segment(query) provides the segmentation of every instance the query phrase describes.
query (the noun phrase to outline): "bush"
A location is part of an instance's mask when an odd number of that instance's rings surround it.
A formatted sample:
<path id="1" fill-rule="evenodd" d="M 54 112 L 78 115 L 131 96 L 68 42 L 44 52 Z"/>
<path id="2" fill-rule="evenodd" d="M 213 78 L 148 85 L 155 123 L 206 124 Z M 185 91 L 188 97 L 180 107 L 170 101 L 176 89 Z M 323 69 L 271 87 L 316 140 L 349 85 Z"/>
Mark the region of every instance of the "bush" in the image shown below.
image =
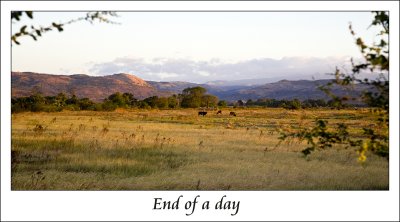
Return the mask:
<path id="1" fill-rule="evenodd" d="M 65 110 L 74 111 L 79 111 L 80 109 L 78 105 L 74 104 L 69 104 L 65 106 L 64 107 Z"/>
<path id="2" fill-rule="evenodd" d="M 219 101 L 217 105 L 218 105 L 218 106 L 223 108 L 227 106 L 227 102 L 224 100 L 220 100 L 222 101 Z"/>
<path id="3" fill-rule="evenodd" d="M 103 103 L 102 106 L 102 110 L 105 111 L 114 111 L 117 107 L 118 109 L 118 106 L 112 102 L 111 101 L 107 101 Z"/>

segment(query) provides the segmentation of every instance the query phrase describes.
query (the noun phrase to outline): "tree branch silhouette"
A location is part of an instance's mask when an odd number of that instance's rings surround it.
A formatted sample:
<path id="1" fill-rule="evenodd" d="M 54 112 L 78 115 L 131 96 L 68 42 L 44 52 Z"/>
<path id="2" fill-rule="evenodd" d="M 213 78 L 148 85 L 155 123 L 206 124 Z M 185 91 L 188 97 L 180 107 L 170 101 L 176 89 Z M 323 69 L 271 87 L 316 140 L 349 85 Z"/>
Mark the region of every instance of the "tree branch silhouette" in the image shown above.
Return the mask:
<path id="1" fill-rule="evenodd" d="M 45 33 L 51 31 L 56 30 L 62 32 L 65 26 L 71 24 L 82 21 L 86 21 L 93 24 L 95 22 L 114 24 L 120 24 L 113 21 L 107 17 L 117 17 L 116 12 L 106 11 L 97 11 L 95 12 L 87 12 L 85 16 L 79 17 L 62 23 L 58 23 L 54 22 L 50 25 L 46 26 L 36 26 L 32 25 L 28 27 L 28 25 L 23 25 L 20 30 L 16 32 L 11 36 L 12 44 L 20 45 L 21 44 L 19 39 L 22 37 L 29 36 L 35 41 Z M 34 19 L 33 14 L 35 12 L 29 11 L 11 11 L 11 19 L 14 24 L 20 22 L 22 17 L 26 16 L 31 19 Z"/>

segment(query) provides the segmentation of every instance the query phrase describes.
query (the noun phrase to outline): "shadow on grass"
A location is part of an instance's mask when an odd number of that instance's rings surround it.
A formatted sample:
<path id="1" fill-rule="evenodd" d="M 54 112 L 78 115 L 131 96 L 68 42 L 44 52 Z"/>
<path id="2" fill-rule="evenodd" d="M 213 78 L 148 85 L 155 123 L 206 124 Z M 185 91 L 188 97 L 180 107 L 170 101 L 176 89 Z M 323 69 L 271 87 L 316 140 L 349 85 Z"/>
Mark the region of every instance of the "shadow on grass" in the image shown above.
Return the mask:
<path id="1" fill-rule="evenodd" d="M 140 147 L 127 149 L 126 147 L 108 149 L 84 147 L 84 145 L 66 141 L 45 140 L 40 142 L 23 140 L 25 141 L 13 141 L 12 160 L 12 174 L 25 173 L 33 173 L 37 171 L 55 170 L 61 173 L 65 172 L 84 173 L 93 173 L 102 175 L 107 174 L 124 177 L 134 177 L 147 175 L 161 171 L 166 171 L 178 168 L 188 163 L 189 159 L 187 154 L 166 149 L 151 147 Z"/>

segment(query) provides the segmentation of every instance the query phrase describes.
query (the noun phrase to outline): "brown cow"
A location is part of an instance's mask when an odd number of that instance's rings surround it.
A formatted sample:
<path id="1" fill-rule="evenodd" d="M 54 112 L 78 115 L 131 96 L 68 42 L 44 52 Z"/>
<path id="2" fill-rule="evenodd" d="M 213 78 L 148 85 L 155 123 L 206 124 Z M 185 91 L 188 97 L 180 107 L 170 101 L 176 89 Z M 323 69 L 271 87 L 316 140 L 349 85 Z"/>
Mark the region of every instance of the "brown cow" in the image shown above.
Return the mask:
<path id="1" fill-rule="evenodd" d="M 218 114 L 222 114 L 222 110 L 218 110 L 217 113 Z"/>
<path id="2" fill-rule="evenodd" d="M 229 115 L 232 116 L 236 116 L 236 113 L 231 111 Z"/>

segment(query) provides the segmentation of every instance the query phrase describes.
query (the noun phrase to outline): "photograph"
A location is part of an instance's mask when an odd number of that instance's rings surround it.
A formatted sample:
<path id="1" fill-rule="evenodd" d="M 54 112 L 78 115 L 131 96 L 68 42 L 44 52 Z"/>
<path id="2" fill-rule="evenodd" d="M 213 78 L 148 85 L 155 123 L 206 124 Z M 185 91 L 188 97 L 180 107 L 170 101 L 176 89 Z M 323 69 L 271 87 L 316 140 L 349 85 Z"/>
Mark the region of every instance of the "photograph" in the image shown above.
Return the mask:
<path id="1" fill-rule="evenodd" d="M 389 190 L 389 11 L 35 11 L 11 11 L 11 190 L 16 191 L 108 191 L 112 190 L 129 191 L 284 191 Z"/>

